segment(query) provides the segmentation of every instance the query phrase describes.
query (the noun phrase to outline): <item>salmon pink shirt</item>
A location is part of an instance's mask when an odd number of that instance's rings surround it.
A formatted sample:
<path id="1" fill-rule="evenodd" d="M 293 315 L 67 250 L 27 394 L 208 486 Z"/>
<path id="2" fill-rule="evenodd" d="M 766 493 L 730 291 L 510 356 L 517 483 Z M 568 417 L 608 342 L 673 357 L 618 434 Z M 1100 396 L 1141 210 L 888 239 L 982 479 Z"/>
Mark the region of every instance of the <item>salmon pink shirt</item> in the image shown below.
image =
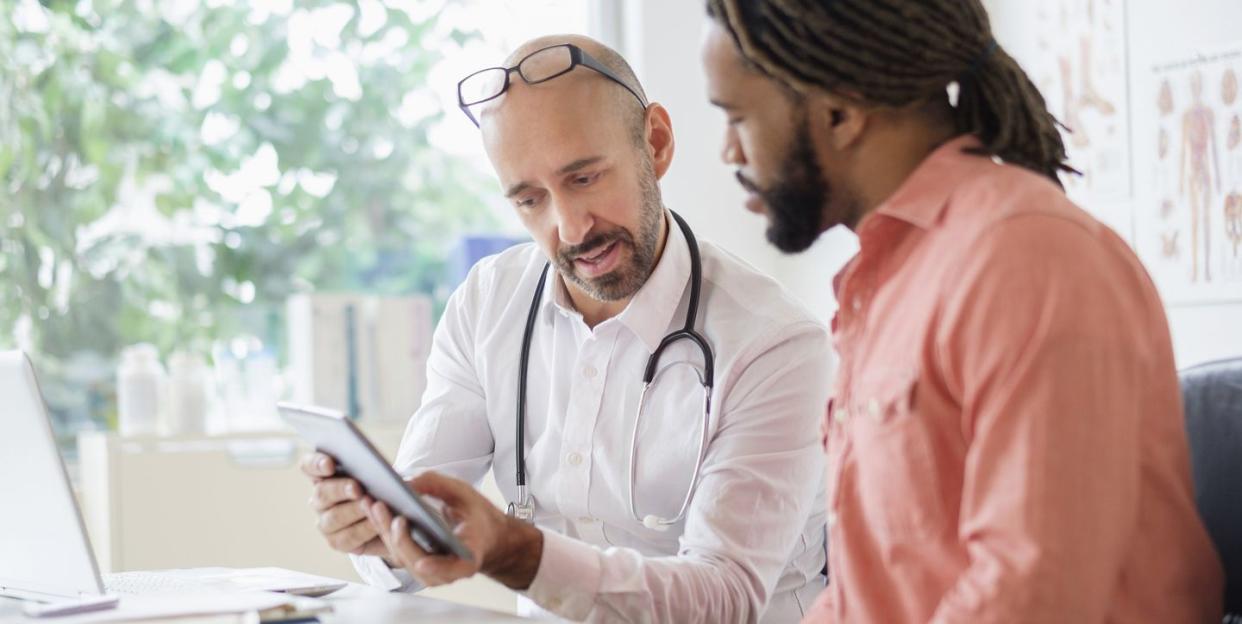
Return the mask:
<path id="1" fill-rule="evenodd" d="M 1221 567 L 1194 505 L 1183 411 L 1168 328 L 1160 298 L 1141 264 L 1120 237 L 1073 204 L 1047 177 L 965 151 L 981 144 L 967 135 L 943 145 L 927 158 L 894 194 L 857 226 L 861 250 L 833 281 L 840 307 L 832 326 L 841 364 L 823 430 L 828 462 L 829 585 L 804 621 L 820 623 L 1184 623 L 1221 622 Z"/>

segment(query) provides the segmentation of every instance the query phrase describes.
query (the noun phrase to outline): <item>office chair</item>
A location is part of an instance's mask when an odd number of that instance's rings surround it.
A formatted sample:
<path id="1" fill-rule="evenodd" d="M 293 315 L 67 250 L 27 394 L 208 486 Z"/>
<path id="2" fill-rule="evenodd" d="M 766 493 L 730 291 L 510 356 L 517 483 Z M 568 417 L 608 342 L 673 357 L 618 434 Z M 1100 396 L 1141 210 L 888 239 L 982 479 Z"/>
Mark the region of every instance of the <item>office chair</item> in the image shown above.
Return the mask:
<path id="1" fill-rule="evenodd" d="M 1197 507 L 1220 556 L 1225 574 L 1225 622 L 1242 622 L 1242 357 L 1199 365 L 1180 372 L 1180 382 L 1184 403 Z"/>

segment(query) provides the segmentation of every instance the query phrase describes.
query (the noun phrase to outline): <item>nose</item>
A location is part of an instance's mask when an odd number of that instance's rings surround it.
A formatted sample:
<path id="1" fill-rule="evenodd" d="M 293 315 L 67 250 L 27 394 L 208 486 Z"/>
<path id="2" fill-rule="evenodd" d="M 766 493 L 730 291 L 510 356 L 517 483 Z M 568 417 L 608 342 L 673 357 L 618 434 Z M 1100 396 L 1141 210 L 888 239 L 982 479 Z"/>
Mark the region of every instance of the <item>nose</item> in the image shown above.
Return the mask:
<path id="1" fill-rule="evenodd" d="M 594 218 L 589 211 L 573 205 L 573 202 L 556 201 L 553 206 L 556 215 L 559 240 L 566 245 L 578 245 L 585 241 L 594 224 Z"/>
<path id="2" fill-rule="evenodd" d="M 745 164 L 745 160 L 741 146 L 734 130 L 731 128 L 726 131 L 725 138 L 721 153 L 721 159 L 725 164 L 733 166 L 740 166 Z"/>

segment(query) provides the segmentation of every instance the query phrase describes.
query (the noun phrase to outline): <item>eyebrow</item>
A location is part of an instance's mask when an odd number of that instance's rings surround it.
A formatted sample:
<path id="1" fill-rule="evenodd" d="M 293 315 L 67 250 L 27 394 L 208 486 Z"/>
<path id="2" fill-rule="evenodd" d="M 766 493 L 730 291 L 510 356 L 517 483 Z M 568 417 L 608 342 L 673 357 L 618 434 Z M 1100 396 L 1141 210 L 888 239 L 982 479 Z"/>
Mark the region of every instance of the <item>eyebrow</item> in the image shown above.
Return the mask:
<path id="1" fill-rule="evenodd" d="M 709 101 L 712 105 L 725 110 L 731 110 L 736 107 L 732 104 L 712 97 Z"/>
<path id="2" fill-rule="evenodd" d="M 523 192 L 532 186 L 526 182 L 521 182 L 510 187 L 504 194 L 505 198 L 511 198 Z"/>
<path id="3" fill-rule="evenodd" d="M 563 167 L 558 171 L 558 175 L 562 175 L 577 171 L 598 163 L 604 159 L 603 156 L 593 156 L 591 157 L 579 159 Z"/>
<path id="4" fill-rule="evenodd" d="M 563 167 L 557 171 L 557 175 L 563 175 L 574 172 L 599 163 L 604 160 L 604 156 L 593 156 L 576 160 Z M 532 187 L 531 183 L 523 181 L 516 184 L 508 188 L 505 193 L 505 198 L 510 198 L 523 192 Z"/>

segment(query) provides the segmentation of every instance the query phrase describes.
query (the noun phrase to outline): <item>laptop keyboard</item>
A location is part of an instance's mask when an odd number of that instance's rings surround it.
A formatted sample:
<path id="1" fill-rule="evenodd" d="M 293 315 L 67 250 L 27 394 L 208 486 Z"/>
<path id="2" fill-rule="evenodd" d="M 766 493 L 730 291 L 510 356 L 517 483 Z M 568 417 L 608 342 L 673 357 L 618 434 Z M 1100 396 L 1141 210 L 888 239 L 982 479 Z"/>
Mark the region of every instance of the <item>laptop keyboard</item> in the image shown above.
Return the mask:
<path id="1" fill-rule="evenodd" d="M 198 583 L 166 574 L 143 572 L 122 572 L 103 575 L 104 585 L 108 593 L 124 595 L 137 595 L 194 591 L 203 589 L 203 585 Z"/>

